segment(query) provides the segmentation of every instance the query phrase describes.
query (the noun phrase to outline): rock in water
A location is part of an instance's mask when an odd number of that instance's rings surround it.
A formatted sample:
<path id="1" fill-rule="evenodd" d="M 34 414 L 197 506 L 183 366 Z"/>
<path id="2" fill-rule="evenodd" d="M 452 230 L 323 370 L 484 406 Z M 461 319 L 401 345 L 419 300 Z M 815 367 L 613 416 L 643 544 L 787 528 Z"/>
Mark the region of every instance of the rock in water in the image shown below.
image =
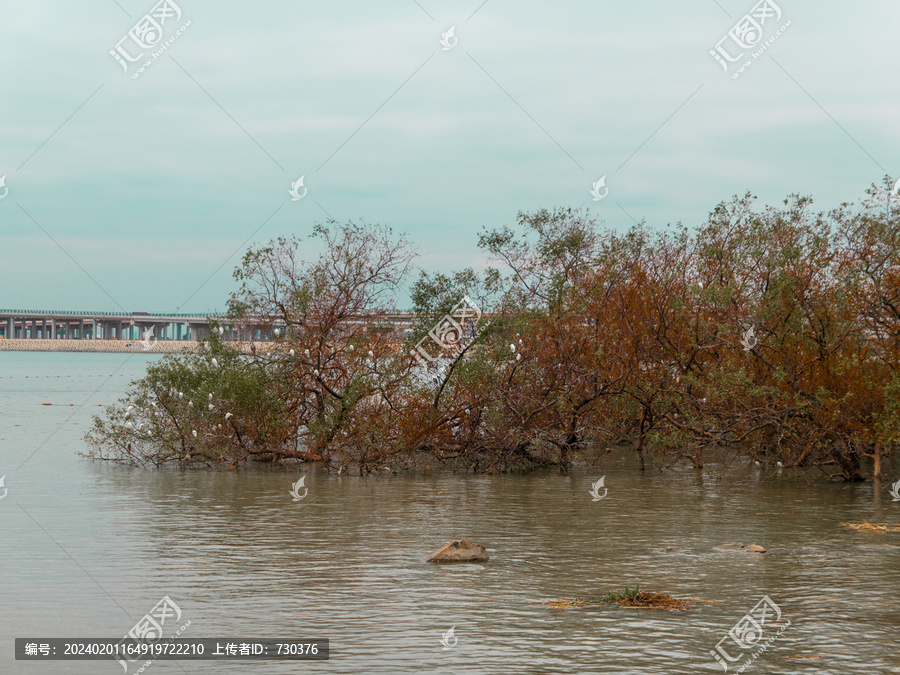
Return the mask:
<path id="1" fill-rule="evenodd" d="M 757 545 L 749 545 L 746 550 L 751 553 L 766 553 L 766 549 L 764 547 Z"/>
<path id="2" fill-rule="evenodd" d="M 426 559 L 426 562 L 487 562 L 489 559 L 486 549 L 482 546 L 471 541 L 463 539 L 464 540 L 455 540 L 446 544 Z"/>

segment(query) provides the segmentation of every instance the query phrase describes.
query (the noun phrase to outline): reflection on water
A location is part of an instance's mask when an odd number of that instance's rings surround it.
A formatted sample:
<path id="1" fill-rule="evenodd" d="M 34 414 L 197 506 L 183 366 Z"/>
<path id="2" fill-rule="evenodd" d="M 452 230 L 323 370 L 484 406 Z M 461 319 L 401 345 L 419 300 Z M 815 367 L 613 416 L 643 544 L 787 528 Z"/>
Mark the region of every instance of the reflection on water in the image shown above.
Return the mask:
<path id="1" fill-rule="evenodd" d="M 151 357 L 111 355 L 0 354 L 0 475 L 7 474 L 8 497 L 0 502 L 0 635 L 0 673 L 122 673 L 114 662 L 54 662 L 52 668 L 12 661 L 14 636 L 119 637 L 166 594 L 191 622 L 185 637 L 330 637 L 330 662 L 288 663 L 156 662 L 151 673 L 385 673 L 410 672 L 523 673 L 723 673 L 708 651 L 766 594 L 792 623 L 747 672 L 772 673 L 900 673 L 897 637 L 900 626 L 900 534 L 852 532 L 838 527 L 844 521 L 900 522 L 900 504 L 873 494 L 873 485 L 818 485 L 770 479 L 759 471 L 733 472 L 722 478 L 691 470 L 638 473 L 628 457 L 606 458 L 589 472 L 492 477 L 435 473 L 424 476 L 337 476 L 313 467 L 255 467 L 234 471 L 136 470 L 89 462 L 75 456 L 92 413 L 115 400 Z M 550 610 L 543 601 L 596 595 L 634 585 L 702 601 L 687 613 L 601 607 Z M 486 564 L 432 565 L 422 561 L 439 546 L 458 536 L 486 545 L 492 560 Z M 715 551 L 725 541 L 766 546 L 763 556 Z M 80 408 L 41 407 L 41 401 L 54 397 L 86 404 Z M 111 373 L 120 365 L 125 377 L 108 378 L 101 389 L 87 374 Z M 306 499 L 294 502 L 290 486 L 305 474 Z M 594 502 L 590 488 L 603 474 L 608 495 Z M 457 644 L 446 650 L 440 638 L 453 625 Z M 24 377 L 55 371 L 76 377 Z"/>

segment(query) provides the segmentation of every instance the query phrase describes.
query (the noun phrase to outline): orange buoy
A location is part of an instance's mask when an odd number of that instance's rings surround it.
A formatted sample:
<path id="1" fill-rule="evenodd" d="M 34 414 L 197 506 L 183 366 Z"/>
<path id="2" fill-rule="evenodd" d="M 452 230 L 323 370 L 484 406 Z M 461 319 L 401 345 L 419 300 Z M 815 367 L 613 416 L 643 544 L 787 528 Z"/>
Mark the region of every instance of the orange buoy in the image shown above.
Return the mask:
<path id="1" fill-rule="evenodd" d="M 51 406 L 52 404 L 53 403 L 45 402 L 41 404 L 44 406 Z"/>

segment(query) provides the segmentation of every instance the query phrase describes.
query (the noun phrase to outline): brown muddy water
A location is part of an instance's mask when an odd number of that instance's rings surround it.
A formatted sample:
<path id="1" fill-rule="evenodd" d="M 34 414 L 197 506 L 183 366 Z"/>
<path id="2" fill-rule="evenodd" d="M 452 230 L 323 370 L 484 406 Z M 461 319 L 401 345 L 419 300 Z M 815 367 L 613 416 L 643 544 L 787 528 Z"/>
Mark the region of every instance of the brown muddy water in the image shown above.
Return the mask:
<path id="1" fill-rule="evenodd" d="M 842 521 L 900 523 L 900 502 L 891 501 L 888 484 L 813 484 L 757 469 L 722 471 L 721 467 L 638 473 L 630 456 L 608 456 L 586 471 L 490 477 L 434 472 L 424 475 L 339 476 L 313 467 L 250 467 L 236 471 L 131 469 L 90 462 L 76 455 L 93 414 L 115 401 L 155 355 L 0 353 L 0 476 L 6 476 L 0 508 L 0 673 L 123 673 L 114 661 L 15 662 L 14 637 L 121 637 L 165 595 L 177 603 L 188 626 L 182 637 L 329 638 L 332 658 L 324 662 L 157 661 L 145 673 L 722 673 L 724 669 L 709 652 L 747 615 L 766 595 L 782 612 L 744 635 L 746 650 L 726 638 L 720 645 L 732 658 L 729 674 L 756 656 L 744 673 L 900 673 L 900 533 L 857 532 L 840 528 Z M 588 605 L 564 610 L 546 607 L 546 601 L 595 596 L 636 586 L 695 601 L 687 613 Z M 489 548 L 490 563 L 439 566 L 422 561 L 440 545 L 463 536 Z M 713 550 L 725 541 L 763 545 L 769 552 L 756 555 Z M 289 489 L 304 474 L 307 497 L 294 502 Z M 604 475 L 606 497 L 594 501 L 590 485 Z"/>

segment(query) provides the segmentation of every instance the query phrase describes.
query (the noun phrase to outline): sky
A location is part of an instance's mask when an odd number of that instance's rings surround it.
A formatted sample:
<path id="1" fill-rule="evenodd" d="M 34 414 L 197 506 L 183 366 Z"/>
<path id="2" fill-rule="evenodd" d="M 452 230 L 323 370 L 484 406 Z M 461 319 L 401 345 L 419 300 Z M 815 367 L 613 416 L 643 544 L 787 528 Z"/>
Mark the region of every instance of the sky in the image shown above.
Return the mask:
<path id="1" fill-rule="evenodd" d="M 231 274 L 247 247 L 280 236 L 306 236 L 328 218 L 386 223 L 418 245 L 420 268 L 438 273 L 492 264 L 477 246 L 479 231 L 514 224 L 518 212 L 563 206 L 586 208 L 605 226 L 622 231 L 643 218 L 654 229 L 676 222 L 699 227 L 718 202 L 749 190 L 763 203 L 777 204 L 791 193 L 809 194 L 820 211 L 858 200 L 887 174 L 900 177 L 900 3 L 888 2 L 698 0 L 656 1 L 393 0 L 389 2 L 264 0 L 255 3 L 133 0 L 56 1 L 0 0 L 0 177 L 0 309 L 178 312 L 222 311 L 235 284 Z"/>

